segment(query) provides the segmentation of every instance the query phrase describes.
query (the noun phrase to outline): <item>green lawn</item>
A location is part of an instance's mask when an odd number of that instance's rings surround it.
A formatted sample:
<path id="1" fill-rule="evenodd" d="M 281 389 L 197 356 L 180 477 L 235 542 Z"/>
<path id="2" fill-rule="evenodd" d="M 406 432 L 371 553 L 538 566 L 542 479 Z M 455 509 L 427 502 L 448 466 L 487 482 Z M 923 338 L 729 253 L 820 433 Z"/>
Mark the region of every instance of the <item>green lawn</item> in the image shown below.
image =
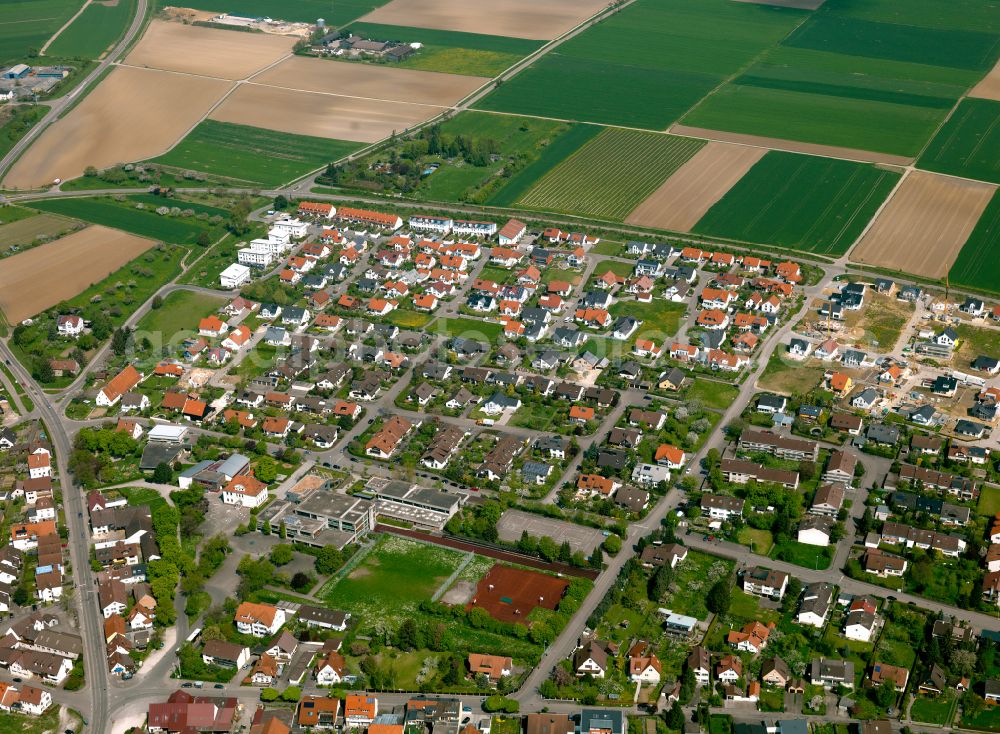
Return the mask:
<path id="1" fill-rule="evenodd" d="M 954 704 L 954 696 L 950 691 L 937 697 L 919 696 L 915 699 L 910 710 L 910 716 L 915 721 L 943 726 L 949 724 Z"/>
<path id="2" fill-rule="evenodd" d="M 494 344 L 502 333 L 503 327 L 498 323 L 481 321 L 465 318 L 441 318 L 428 325 L 425 331 L 431 334 L 443 334 L 454 337 L 458 336 L 475 339 Z"/>
<path id="3" fill-rule="evenodd" d="M 854 242 L 885 200 L 899 178 L 899 174 L 864 164 L 777 151 L 770 151 L 702 217 L 692 230 L 708 235 L 768 244 L 825 255 L 840 256 Z"/>
<path id="4" fill-rule="evenodd" d="M 596 264 L 592 272 L 594 277 L 600 277 L 610 270 L 615 274 L 622 277 L 629 277 L 633 275 L 634 271 L 634 263 L 614 260 L 599 260 Z"/>
<path id="5" fill-rule="evenodd" d="M 439 586 L 460 566 L 463 557 L 461 553 L 392 536 L 384 536 L 378 540 L 375 548 L 364 557 L 360 563 L 343 578 L 318 592 L 331 607 L 350 612 L 363 620 L 367 624 L 372 624 L 378 619 L 397 619 L 415 611 L 420 602 L 430 599 Z"/>
<path id="6" fill-rule="evenodd" d="M 760 598 L 744 592 L 738 588 L 734 588 L 731 594 L 731 604 L 726 616 L 738 620 L 740 624 L 750 621 L 760 621 L 766 623 L 773 621 L 777 621 L 780 615 L 777 611 L 760 607 Z"/>
<path id="7" fill-rule="evenodd" d="M 804 395 L 816 387 L 822 379 L 825 369 L 820 366 L 808 366 L 784 357 L 778 349 L 771 357 L 757 384 L 760 388 L 788 395 Z"/>
<path id="8" fill-rule="evenodd" d="M 916 659 L 916 652 L 910 643 L 903 640 L 891 638 L 884 633 L 879 639 L 874 657 L 878 661 L 886 664 L 904 667 L 908 669 L 912 667 Z"/>
<path id="9" fill-rule="evenodd" d="M 205 120 L 192 130 L 184 139 L 168 152 L 150 162 L 182 170 L 192 169 L 214 176 L 267 186 L 276 186 L 290 182 L 364 147 L 362 143 L 291 134 L 231 123 Z"/>
<path id="10" fill-rule="evenodd" d="M 118 0 L 112 4 L 92 2 L 74 22 L 60 34 L 47 50 L 47 55 L 100 59 L 121 37 L 130 23 L 136 8 L 136 0 Z"/>
<path id="11" fill-rule="evenodd" d="M 966 98 L 962 102 L 931 142 L 919 160 L 919 168 L 996 183 L 1000 183 L 1000 102 L 991 100 Z"/>
<path id="12" fill-rule="evenodd" d="M 226 301 L 224 297 L 186 291 L 175 291 L 164 297 L 162 306 L 158 309 L 149 311 L 139 322 L 136 327 L 136 331 L 159 335 L 163 344 L 169 342 L 180 332 L 196 333 L 200 319 L 217 311 Z"/>
<path id="13" fill-rule="evenodd" d="M 963 714 L 960 722 L 962 727 L 967 728 L 995 732 L 1000 731 L 1000 707 L 987 705 L 983 711 L 977 715 L 972 717 Z"/>
<path id="14" fill-rule="evenodd" d="M 641 131 L 608 128 L 571 156 L 554 168 L 520 198 L 519 204 L 535 209 L 583 214 L 621 221 L 675 171 L 703 147 L 704 141 Z"/>
<path id="15" fill-rule="evenodd" d="M 976 509 L 977 513 L 986 517 L 991 518 L 1000 512 L 1000 488 L 988 485 L 983 485 L 980 490 L 980 497 Z"/>
<path id="16" fill-rule="evenodd" d="M 403 309 L 398 309 L 389 313 L 384 319 L 390 323 L 394 324 L 402 329 L 422 329 L 432 318 L 430 314 Z"/>
<path id="17" fill-rule="evenodd" d="M 153 211 L 153 205 L 147 204 L 145 209 L 136 209 L 134 203 L 119 202 L 107 197 L 87 197 L 40 200 L 32 203 L 31 207 L 126 231 L 137 235 L 172 243 L 185 244 L 194 244 L 202 233 L 207 233 L 213 241 L 224 233 L 223 227 L 196 218 L 162 216 Z M 160 198 L 161 205 L 188 208 L 188 203 Z"/>
<path id="18" fill-rule="evenodd" d="M 0 3 L 0 63 L 5 64 L 27 60 L 30 51 L 38 51 L 52 35 L 58 29 L 82 6 L 82 0 L 15 0 Z"/>
<path id="19" fill-rule="evenodd" d="M 706 407 L 722 410 L 728 407 L 737 397 L 739 390 L 735 385 L 705 378 L 692 378 L 684 393 L 684 400 L 699 400 Z"/>
<path id="20" fill-rule="evenodd" d="M 963 246 L 949 273 L 949 278 L 951 282 L 993 292 L 1000 292 L 1000 258 L 995 257 L 1000 248 L 1000 191 L 993 196 L 980 218 L 975 228 Z"/>
<path id="21" fill-rule="evenodd" d="M 771 532 L 767 530 L 756 529 L 749 526 L 745 526 L 738 532 L 737 541 L 741 544 L 750 547 L 753 553 L 761 555 L 767 555 L 773 544 L 773 540 Z"/>
<path id="22" fill-rule="evenodd" d="M 789 541 L 775 547 L 772 554 L 775 558 L 807 568 L 816 570 L 828 568 L 832 560 L 834 546 L 820 547 L 794 541 Z"/>
<path id="23" fill-rule="evenodd" d="M 658 343 L 662 342 L 677 333 L 680 323 L 686 312 L 686 305 L 682 303 L 676 303 L 660 299 L 655 299 L 649 303 L 642 303 L 634 301 L 619 301 L 611 306 L 610 313 L 613 317 L 628 316 L 641 320 L 643 323 L 629 339 L 641 338 L 652 339 Z"/>
<path id="24" fill-rule="evenodd" d="M 663 604 L 676 613 L 706 619 L 709 613 L 705 605 L 705 597 L 710 587 L 718 580 L 731 575 L 734 565 L 733 561 L 689 549 L 686 559 L 677 566 L 674 573 L 675 580 L 673 586 L 675 590 Z"/>

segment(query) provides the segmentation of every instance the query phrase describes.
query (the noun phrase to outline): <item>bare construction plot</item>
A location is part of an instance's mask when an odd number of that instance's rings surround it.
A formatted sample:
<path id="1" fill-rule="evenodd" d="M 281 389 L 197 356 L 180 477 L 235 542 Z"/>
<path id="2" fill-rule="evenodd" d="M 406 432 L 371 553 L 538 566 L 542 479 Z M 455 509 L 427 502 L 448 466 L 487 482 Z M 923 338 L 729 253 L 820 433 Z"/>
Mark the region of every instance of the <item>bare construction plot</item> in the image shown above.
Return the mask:
<path id="1" fill-rule="evenodd" d="M 103 168 L 122 162 L 144 160 L 162 154 L 208 113 L 231 87 L 231 82 L 128 67 L 118 67 L 70 113 L 50 126 L 17 162 L 4 180 L 6 188 L 36 188 L 50 184 L 57 178 L 64 180 L 81 176 L 88 165 Z"/>
<path id="2" fill-rule="evenodd" d="M 361 99 L 333 95 L 302 92 L 250 83 L 242 85 L 212 113 L 211 118 L 220 121 L 247 125 L 296 134 L 363 142 L 373 142 L 383 139 L 395 131 L 400 132 L 441 112 L 443 108 L 424 105 Z"/>
<path id="3" fill-rule="evenodd" d="M 451 106 L 490 80 L 483 78 L 398 68 L 386 65 L 360 64 L 294 56 L 253 78 L 253 83 L 304 91 L 392 101 Z"/>
<path id="4" fill-rule="evenodd" d="M 905 179 L 850 255 L 850 260 L 937 279 L 945 276 L 993 195 L 997 186 L 913 170 Z"/>
<path id="5" fill-rule="evenodd" d="M 504 512 L 497 524 L 497 528 L 500 539 L 509 542 L 515 542 L 520 539 L 524 531 L 536 538 L 547 536 L 551 538 L 559 545 L 566 540 L 574 552 L 581 551 L 588 556 L 603 542 L 604 536 L 600 530 L 582 526 L 570 522 L 537 515 L 518 510 L 511 509 Z"/>
<path id="6" fill-rule="evenodd" d="M 16 323 L 75 296 L 140 255 L 154 245 L 154 241 L 97 225 L 93 225 L 62 238 L 4 259 L 0 274 L 0 308 L 10 323 Z M 45 272 L 45 287 L 39 287 L 39 275 Z"/>
<path id="7" fill-rule="evenodd" d="M 467 0 L 393 0 L 363 17 L 360 21 L 423 28 L 430 28 L 540 40 L 554 39 L 609 5 L 607 0 L 548 0 L 541 2 L 534 0 L 494 0 L 490 2 L 471 2 Z"/>
<path id="8" fill-rule="evenodd" d="M 125 59 L 125 64 L 234 80 L 244 79 L 290 53 L 296 38 L 259 33 L 246 33 L 213 29 L 173 22 L 153 20 L 139 43 Z"/>
<path id="9" fill-rule="evenodd" d="M 726 194 L 766 153 L 767 149 L 712 141 L 700 150 L 631 213 L 625 220 L 627 224 L 685 232 L 690 231 L 706 212 Z"/>
<path id="10" fill-rule="evenodd" d="M 667 131 L 672 134 L 766 148 L 855 161 L 898 166 L 906 166 L 913 163 L 914 158 L 863 150 L 817 144 L 799 142 L 791 140 L 728 132 L 675 124 Z"/>
<path id="11" fill-rule="evenodd" d="M 1000 101 L 1000 61 L 998 61 L 988 74 L 968 93 L 970 97 L 980 98 L 989 100 Z"/>

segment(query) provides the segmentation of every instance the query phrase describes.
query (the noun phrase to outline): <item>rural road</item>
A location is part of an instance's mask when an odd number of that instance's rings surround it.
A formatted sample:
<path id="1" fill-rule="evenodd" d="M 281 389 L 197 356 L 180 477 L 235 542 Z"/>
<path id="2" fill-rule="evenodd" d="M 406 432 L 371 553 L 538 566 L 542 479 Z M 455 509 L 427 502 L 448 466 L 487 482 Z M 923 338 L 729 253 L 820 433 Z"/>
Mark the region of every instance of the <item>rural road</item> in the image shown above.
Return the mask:
<path id="1" fill-rule="evenodd" d="M 143 27 L 148 7 L 149 0 L 138 0 L 137 11 L 128 30 L 112 51 L 105 56 L 84 80 L 79 83 L 73 91 L 51 102 L 50 109 L 42 119 L 24 135 L 0 161 L 0 179 L 4 176 L 12 165 L 31 144 L 76 101 L 77 96 L 102 75 L 119 55 L 124 51 L 140 32 Z"/>

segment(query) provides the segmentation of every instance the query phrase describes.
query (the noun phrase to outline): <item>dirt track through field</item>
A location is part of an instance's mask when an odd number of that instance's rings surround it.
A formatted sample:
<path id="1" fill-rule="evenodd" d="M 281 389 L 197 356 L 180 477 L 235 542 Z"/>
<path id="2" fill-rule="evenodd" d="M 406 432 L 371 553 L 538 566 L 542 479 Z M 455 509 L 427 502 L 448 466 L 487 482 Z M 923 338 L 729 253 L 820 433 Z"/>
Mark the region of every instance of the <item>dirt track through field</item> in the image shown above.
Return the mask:
<path id="1" fill-rule="evenodd" d="M 912 164 L 914 159 L 890 154 L 834 146 L 806 143 L 789 140 L 728 132 L 675 124 L 667 131 L 673 134 L 767 148 L 864 162 L 881 163 L 896 166 L 906 166 Z"/>
<path id="2" fill-rule="evenodd" d="M 211 119 L 298 134 L 361 142 L 375 142 L 388 136 L 393 132 L 400 132 L 441 112 L 443 108 L 439 107 L 295 91 L 249 83 L 241 86 L 212 112 Z"/>
<path id="3" fill-rule="evenodd" d="M 608 0 L 499 0 L 488 2 L 473 2 L 469 0 L 393 0 L 363 17 L 360 21 L 423 28 L 429 28 L 540 40 L 552 39 L 571 29 L 608 5 Z"/>
<path id="4" fill-rule="evenodd" d="M 970 97 L 980 98 L 989 100 L 1000 101 L 1000 60 L 990 71 L 969 93 Z"/>
<path id="5" fill-rule="evenodd" d="M 689 232 L 708 210 L 728 192 L 768 151 L 763 148 L 737 145 L 712 141 L 708 143 L 633 211 L 625 220 L 626 224 L 665 229 L 681 232 Z"/>
<path id="6" fill-rule="evenodd" d="M 175 22 L 153 20 L 140 41 L 124 60 L 127 65 L 181 72 L 232 80 L 244 79 L 290 53 L 296 39 L 277 35 L 212 29 Z"/>
<path id="7" fill-rule="evenodd" d="M 254 77 L 253 83 L 305 91 L 393 101 L 451 106 L 490 80 L 484 78 L 405 69 L 381 65 L 342 62 L 295 56 Z"/>
<path id="8" fill-rule="evenodd" d="M 62 238 L 4 259 L 0 274 L 0 307 L 10 324 L 16 323 L 75 296 L 140 255 L 154 245 L 154 241 L 97 225 L 93 225 Z M 45 272 L 45 287 L 39 287 L 39 275 Z"/>
<path id="9" fill-rule="evenodd" d="M 119 66 L 67 115 L 49 127 L 10 170 L 4 181 L 6 188 L 33 188 L 51 184 L 56 177 L 65 180 L 82 175 L 87 165 L 105 168 L 119 163 L 143 160 L 163 153 L 205 115 L 232 86 L 229 82 L 179 74 Z"/>
<path id="10" fill-rule="evenodd" d="M 947 273 L 996 190 L 997 186 L 912 170 L 851 254 L 851 260 L 931 278 L 943 278 Z"/>

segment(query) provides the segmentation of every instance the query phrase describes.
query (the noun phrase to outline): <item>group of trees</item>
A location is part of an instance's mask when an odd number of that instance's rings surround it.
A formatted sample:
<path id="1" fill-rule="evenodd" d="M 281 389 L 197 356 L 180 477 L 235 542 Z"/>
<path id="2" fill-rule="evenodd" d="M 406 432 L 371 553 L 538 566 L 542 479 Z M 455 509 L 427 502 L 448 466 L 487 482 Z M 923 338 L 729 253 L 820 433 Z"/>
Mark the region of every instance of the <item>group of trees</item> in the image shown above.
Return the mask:
<path id="1" fill-rule="evenodd" d="M 88 487 L 93 486 L 100 481 L 111 481 L 118 471 L 115 465 L 116 460 L 135 455 L 139 449 L 139 443 L 126 433 L 116 431 L 112 428 L 84 428 L 77 434 L 68 462 L 70 470 L 81 485 Z"/>

